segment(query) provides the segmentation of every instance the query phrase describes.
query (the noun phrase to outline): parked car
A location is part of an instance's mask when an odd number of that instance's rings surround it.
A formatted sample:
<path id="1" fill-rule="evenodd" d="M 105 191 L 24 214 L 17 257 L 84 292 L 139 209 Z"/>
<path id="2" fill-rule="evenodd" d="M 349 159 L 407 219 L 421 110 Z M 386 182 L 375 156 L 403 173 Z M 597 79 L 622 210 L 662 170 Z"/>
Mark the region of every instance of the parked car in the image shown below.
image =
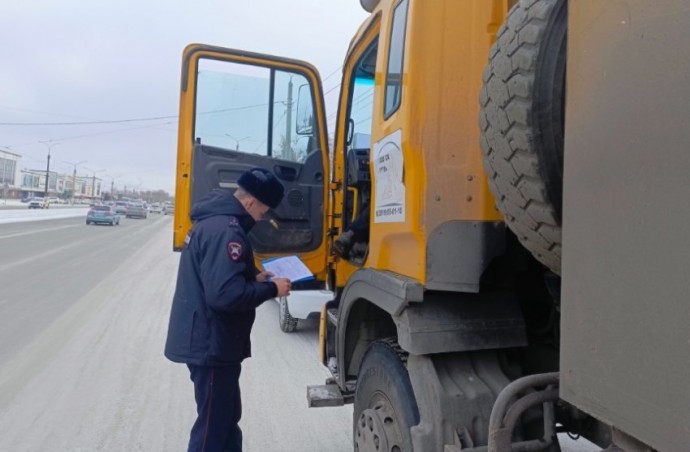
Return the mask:
<path id="1" fill-rule="evenodd" d="M 119 225 L 120 221 L 120 216 L 112 207 L 108 206 L 94 206 L 88 211 L 86 219 L 86 225 L 93 224 L 103 223 L 112 225 Z"/>
<path id="2" fill-rule="evenodd" d="M 127 208 L 125 214 L 126 218 L 140 218 L 147 219 L 147 210 L 142 203 L 130 203 Z"/>
<path id="3" fill-rule="evenodd" d="M 119 214 L 126 214 L 127 208 L 129 204 L 127 201 L 116 201 L 114 205 L 114 210 Z"/>
<path id="4" fill-rule="evenodd" d="M 173 215 L 174 213 L 174 205 L 171 203 L 166 203 L 163 208 L 163 214 L 166 215 Z"/>
<path id="5" fill-rule="evenodd" d="M 299 319 L 318 318 L 324 304 L 334 299 L 333 292 L 325 290 L 297 290 L 291 292 L 290 297 L 281 297 L 275 300 L 279 303 L 279 325 L 282 331 L 288 333 L 295 331 L 297 326 Z"/>
<path id="6" fill-rule="evenodd" d="M 45 209 L 49 208 L 49 201 L 44 198 L 40 197 L 34 197 L 29 201 L 28 208 L 31 209 Z"/>

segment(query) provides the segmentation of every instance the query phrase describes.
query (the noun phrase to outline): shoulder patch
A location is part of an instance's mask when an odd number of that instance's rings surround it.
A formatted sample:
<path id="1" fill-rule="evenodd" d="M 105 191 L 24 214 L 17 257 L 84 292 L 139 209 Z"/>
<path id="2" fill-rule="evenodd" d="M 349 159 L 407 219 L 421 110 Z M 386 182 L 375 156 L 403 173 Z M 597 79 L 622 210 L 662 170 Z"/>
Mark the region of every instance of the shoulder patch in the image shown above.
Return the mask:
<path id="1" fill-rule="evenodd" d="M 241 243 L 235 242 L 229 242 L 227 246 L 227 248 L 228 256 L 234 261 L 236 261 L 242 257 L 243 251 L 243 247 Z"/>

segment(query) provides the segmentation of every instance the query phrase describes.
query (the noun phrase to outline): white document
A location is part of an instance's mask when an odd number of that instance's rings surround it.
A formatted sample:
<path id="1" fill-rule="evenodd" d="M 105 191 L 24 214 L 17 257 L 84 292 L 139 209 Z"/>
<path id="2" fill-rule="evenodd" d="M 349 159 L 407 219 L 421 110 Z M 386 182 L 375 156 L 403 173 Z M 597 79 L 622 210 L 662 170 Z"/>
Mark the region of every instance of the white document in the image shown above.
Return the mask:
<path id="1" fill-rule="evenodd" d="M 298 256 L 293 255 L 284 257 L 271 259 L 262 262 L 262 265 L 265 271 L 273 272 L 275 278 L 286 278 L 293 282 L 297 282 L 315 278 L 309 269 L 301 260 Z"/>

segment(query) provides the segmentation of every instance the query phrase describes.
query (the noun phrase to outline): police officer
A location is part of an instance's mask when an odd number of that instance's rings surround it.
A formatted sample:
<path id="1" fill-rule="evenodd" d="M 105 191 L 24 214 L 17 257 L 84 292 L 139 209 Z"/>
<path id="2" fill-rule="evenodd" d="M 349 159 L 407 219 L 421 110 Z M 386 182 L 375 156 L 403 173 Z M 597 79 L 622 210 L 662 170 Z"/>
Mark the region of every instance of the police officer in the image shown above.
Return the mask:
<path id="1" fill-rule="evenodd" d="M 216 189 L 193 205 L 191 213 L 193 226 L 186 238 L 179 265 L 176 289 L 173 299 L 165 355 L 171 361 L 187 364 L 194 386 L 198 417 L 190 433 L 189 452 L 242 451 L 242 433 L 238 425 L 241 415 L 241 403 L 239 381 L 242 360 L 250 356 L 250 334 L 255 318 L 255 309 L 268 299 L 289 295 L 290 281 L 283 278 L 270 279 L 270 274 L 256 270 L 252 250 L 247 235 L 253 225 L 265 215 L 270 208 L 276 208 L 282 200 L 284 188 L 271 172 L 261 168 L 254 168 L 242 174 L 238 181 L 239 186 L 234 193 L 225 189 Z"/>

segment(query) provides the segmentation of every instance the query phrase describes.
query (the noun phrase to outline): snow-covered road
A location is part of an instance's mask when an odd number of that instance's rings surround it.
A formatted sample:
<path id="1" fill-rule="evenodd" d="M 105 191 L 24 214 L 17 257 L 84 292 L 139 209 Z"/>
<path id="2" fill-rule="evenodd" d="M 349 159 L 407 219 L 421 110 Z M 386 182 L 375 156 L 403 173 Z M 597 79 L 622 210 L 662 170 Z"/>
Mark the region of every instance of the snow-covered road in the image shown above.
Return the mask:
<path id="1" fill-rule="evenodd" d="M 47 209 L 0 209 L 0 224 L 5 224 L 32 221 L 39 221 L 78 217 L 85 216 L 88 210 L 88 206 L 70 207 L 64 207 L 60 207 Z"/>
<path id="2" fill-rule="evenodd" d="M 189 431 L 195 415 L 193 388 L 186 366 L 167 361 L 162 355 L 179 255 L 171 251 L 171 217 L 154 216 L 146 220 L 126 220 L 118 227 L 87 226 L 78 218 L 38 224 L 9 224 L 0 226 L 0 365 L 0 451 L 43 452 L 141 451 L 162 452 L 186 450 Z M 352 407 L 307 409 L 306 385 L 323 383 L 329 372 L 318 363 L 318 332 L 315 322 L 302 322 L 295 333 L 285 334 L 279 330 L 277 304 L 269 301 L 260 307 L 252 336 L 254 357 L 245 361 L 242 371 L 244 451 L 249 452 L 327 452 L 351 451 Z"/>

